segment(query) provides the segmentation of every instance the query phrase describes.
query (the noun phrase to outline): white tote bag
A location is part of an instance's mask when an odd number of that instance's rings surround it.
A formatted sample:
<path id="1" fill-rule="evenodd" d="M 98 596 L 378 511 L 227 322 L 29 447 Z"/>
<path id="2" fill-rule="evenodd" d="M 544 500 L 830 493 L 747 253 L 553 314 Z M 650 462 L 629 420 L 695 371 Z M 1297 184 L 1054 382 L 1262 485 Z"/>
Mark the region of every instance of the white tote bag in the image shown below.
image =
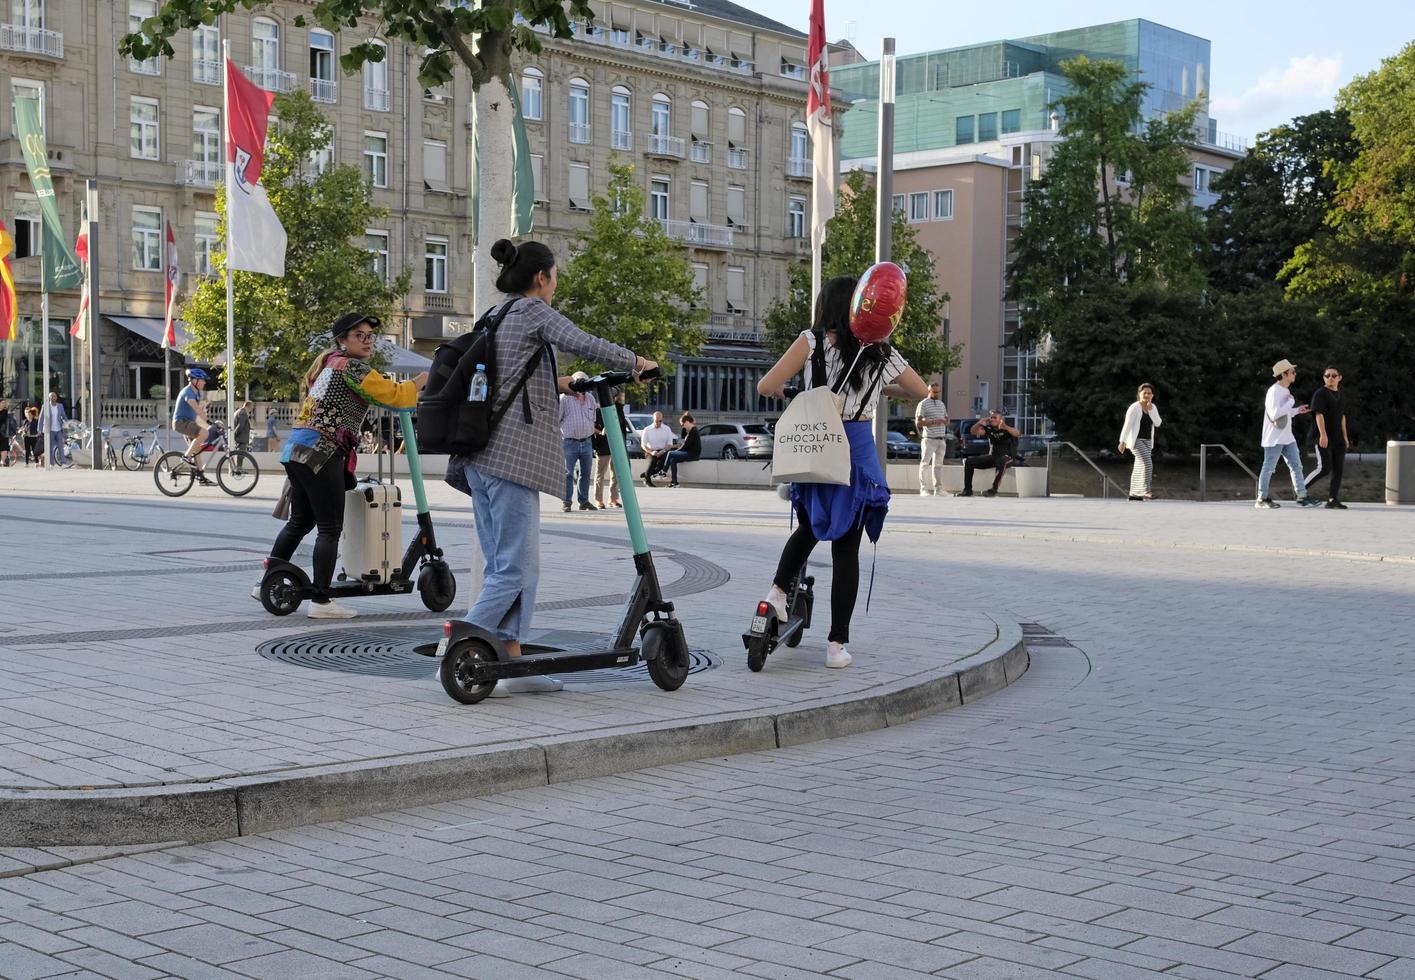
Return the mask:
<path id="1" fill-rule="evenodd" d="M 792 400 L 775 426 L 772 468 L 772 481 L 778 483 L 814 483 L 848 485 L 850 480 L 851 453 L 841 417 L 841 399 L 825 385 L 804 390 Z"/>

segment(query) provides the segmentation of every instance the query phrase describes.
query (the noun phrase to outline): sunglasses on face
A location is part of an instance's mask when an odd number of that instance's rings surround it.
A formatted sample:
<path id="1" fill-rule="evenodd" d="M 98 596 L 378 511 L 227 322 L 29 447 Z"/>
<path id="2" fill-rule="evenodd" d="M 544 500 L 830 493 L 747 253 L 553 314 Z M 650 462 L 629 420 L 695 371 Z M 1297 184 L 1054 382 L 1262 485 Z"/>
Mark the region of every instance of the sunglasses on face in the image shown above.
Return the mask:
<path id="1" fill-rule="evenodd" d="M 1337 378 L 1341 376 L 1336 373 L 1326 373 L 1323 378 Z"/>

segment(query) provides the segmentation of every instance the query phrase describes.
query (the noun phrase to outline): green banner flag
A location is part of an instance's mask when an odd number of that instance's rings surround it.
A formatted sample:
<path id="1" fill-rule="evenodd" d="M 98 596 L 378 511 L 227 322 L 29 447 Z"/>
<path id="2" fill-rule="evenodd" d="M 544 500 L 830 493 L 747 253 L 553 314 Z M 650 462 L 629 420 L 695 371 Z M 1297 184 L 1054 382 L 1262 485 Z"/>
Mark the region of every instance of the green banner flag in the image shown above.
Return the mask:
<path id="1" fill-rule="evenodd" d="M 18 131 L 31 184 L 41 210 L 42 287 L 45 292 L 79 287 L 83 279 L 83 270 L 63 231 L 47 157 L 47 148 L 40 124 L 40 107 L 38 99 L 16 95 L 14 101 Z"/>

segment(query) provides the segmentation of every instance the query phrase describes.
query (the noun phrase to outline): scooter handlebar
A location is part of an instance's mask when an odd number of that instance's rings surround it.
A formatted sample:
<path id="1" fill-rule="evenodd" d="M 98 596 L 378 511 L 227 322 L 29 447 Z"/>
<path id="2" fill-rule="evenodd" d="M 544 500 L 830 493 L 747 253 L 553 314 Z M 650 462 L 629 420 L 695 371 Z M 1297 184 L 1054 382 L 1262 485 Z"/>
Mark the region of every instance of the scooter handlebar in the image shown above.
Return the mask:
<path id="1" fill-rule="evenodd" d="M 587 392 L 597 389 L 600 385 L 617 386 L 629 383 L 635 380 L 634 374 L 630 372 L 604 372 L 593 377 L 582 380 L 571 380 L 570 385 L 571 390 L 578 392 Z M 639 375 L 637 381 L 649 381 L 658 379 L 661 375 L 660 368 L 654 368 Z"/>

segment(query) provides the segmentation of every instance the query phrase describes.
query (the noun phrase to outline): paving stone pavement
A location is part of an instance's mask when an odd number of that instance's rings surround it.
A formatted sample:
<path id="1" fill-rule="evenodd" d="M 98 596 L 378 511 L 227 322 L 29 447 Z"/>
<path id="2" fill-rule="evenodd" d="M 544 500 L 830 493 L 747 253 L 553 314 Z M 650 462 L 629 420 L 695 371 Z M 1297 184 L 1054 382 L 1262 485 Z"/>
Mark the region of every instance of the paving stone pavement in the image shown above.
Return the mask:
<path id="1" fill-rule="evenodd" d="M 1027 675 L 988 699 L 896 728 L 764 753 L 696 762 L 202 845 L 162 848 L 103 858 L 103 851 L 9 854 L 15 862 L 80 864 L 0 879 L 0 977 L 688 977 L 1015 978 L 1415 977 L 1415 690 L 1410 673 L 1415 634 L 1409 513 L 1369 506 L 1345 513 L 1257 512 L 1237 505 L 1054 501 L 900 499 L 880 551 L 890 596 L 906 581 L 943 613 L 973 611 L 1043 626 L 1073 644 L 1036 643 Z M 771 508 L 761 497 L 687 493 L 663 500 L 655 537 L 674 544 L 680 529 L 726 546 Z M 861 638 L 890 636 L 898 621 L 873 614 L 856 625 Z"/>

